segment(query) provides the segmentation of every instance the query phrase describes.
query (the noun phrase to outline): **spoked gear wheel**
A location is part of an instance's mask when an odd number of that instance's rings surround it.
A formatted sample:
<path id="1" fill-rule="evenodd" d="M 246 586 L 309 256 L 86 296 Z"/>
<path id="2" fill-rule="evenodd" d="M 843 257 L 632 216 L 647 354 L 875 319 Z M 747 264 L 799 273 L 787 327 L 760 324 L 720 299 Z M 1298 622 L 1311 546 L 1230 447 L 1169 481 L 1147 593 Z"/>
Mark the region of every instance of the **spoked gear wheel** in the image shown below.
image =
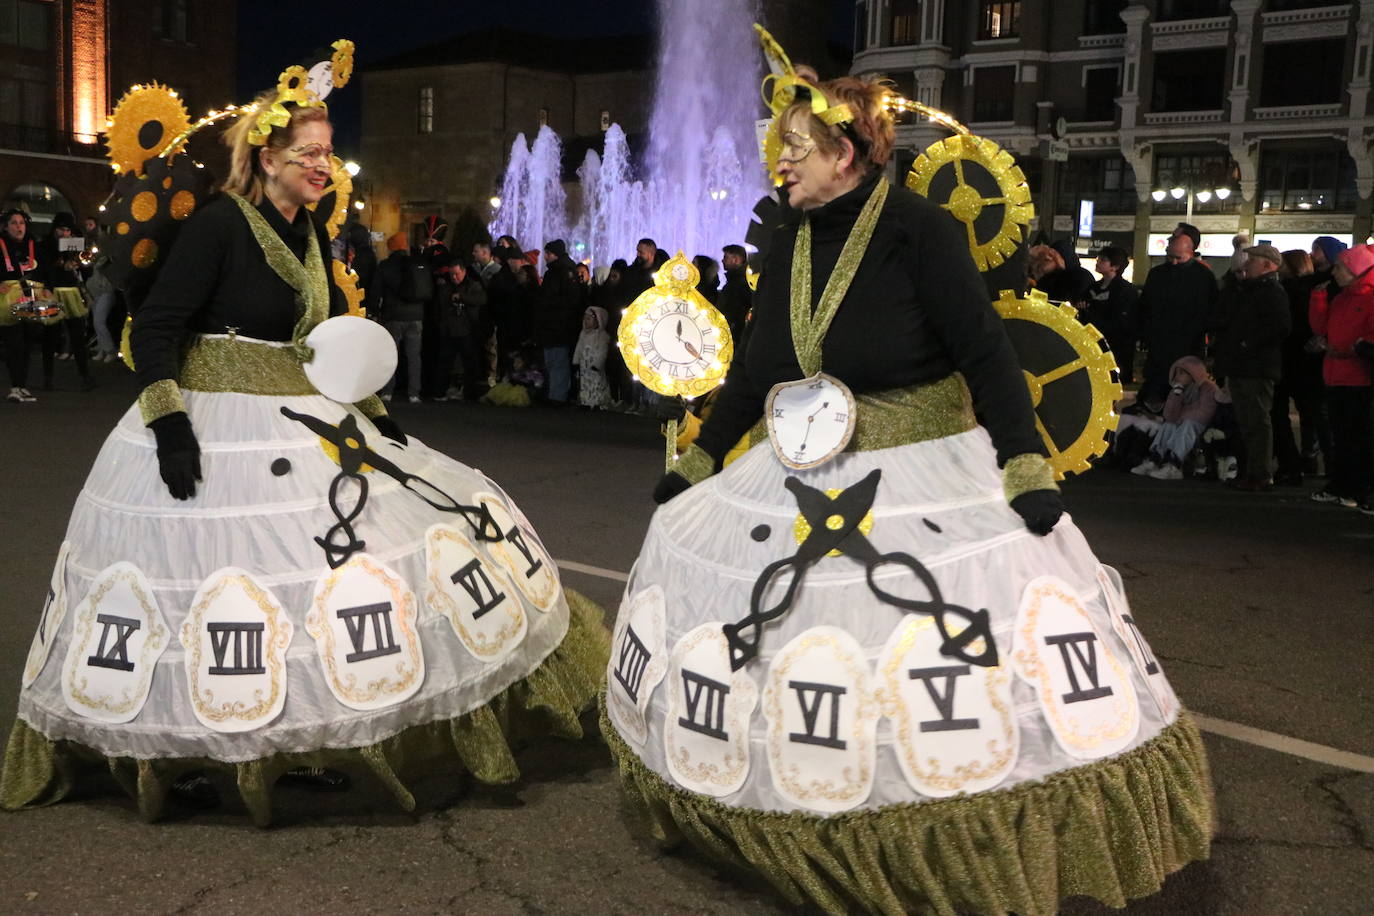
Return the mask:
<path id="1" fill-rule="evenodd" d="M 1011 154 L 987 138 L 967 135 L 957 135 L 934 143 L 915 160 L 906 180 L 907 187 L 941 205 L 966 227 L 970 250 L 980 272 L 998 266 L 1017 249 L 1034 215 L 1030 190 L 1023 174 Z"/>
<path id="2" fill-rule="evenodd" d="M 1057 480 L 1062 480 L 1067 473 L 1083 473 L 1091 467 L 1091 460 L 1104 454 L 1108 446 L 1106 433 L 1115 429 L 1118 421 L 1113 405 L 1123 395 L 1114 358 L 1097 328 L 1079 321 L 1072 305 L 1051 303 L 1042 291 L 1031 290 L 1026 298 L 1019 298 L 1007 289 L 995 303 L 1022 367 L 1036 416 L 1036 428 L 1044 442 Z"/>
<path id="3" fill-rule="evenodd" d="M 332 240 L 337 237 L 346 218 L 352 190 L 352 178 L 346 169 L 343 160 L 336 156 L 331 155 L 331 176 L 322 196 L 316 203 L 307 205 L 308 209 L 325 215 L 325 221 L 328 237 Z"/>
<path id="4" fill-rule="evenodd" d="M 114 107 L 106 134 L 108 157 L 118 173 L 142 175 L 146 162 L 163 151 L 172 141 L 190 128 L 190 120 L 184 104 L 176 92 L 168 87 L 155 83 L 131 88 Z"/>

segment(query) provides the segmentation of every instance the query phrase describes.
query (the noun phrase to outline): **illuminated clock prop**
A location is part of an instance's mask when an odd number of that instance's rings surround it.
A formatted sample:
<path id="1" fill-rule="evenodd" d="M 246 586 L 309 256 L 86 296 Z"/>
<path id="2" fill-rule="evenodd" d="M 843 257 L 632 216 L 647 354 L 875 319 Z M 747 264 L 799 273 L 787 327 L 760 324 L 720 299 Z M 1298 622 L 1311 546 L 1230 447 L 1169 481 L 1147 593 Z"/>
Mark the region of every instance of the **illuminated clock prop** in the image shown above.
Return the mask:
<path id="1" fill-rule="evenodd" d="M 655 285 L 637 297 L 625 312 L 619 327 L 618 346 L 630 371 L 649 389 L 662 395 L 692 398 L 704 395 L 722 383 L 733 355 L 733 343 L 725 317 L 695 288 L 700 278 L 697 268 L 680 251 L 655 274 Z"/>

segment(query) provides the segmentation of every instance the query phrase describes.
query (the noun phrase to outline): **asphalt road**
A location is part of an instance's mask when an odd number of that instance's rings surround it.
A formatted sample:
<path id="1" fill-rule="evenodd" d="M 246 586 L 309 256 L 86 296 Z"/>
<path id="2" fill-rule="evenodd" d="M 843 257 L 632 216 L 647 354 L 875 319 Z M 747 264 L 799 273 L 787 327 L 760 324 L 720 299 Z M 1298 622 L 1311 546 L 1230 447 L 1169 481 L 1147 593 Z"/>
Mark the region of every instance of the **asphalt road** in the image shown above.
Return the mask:
<path id="1" fill-rule="evenodd" d="M 769 890 L 720 873 L 691 853 L 662 853 L 635 830 L 622 810 L 606 750 L 594 736 L 580 743 L 548 742 L 529 747 L 520 759 L 527 778 L 519 790 L 492 791 L 437 772 L 420 781 L 416 815 L 403 814 L 362 775 L 355 790 L 331 797 L 278 790 L 275 828 L 259 831 L 234 807 L 143 824 L 127 797 L 97 781 L 79 798 L 48 809 L 0 815 L 0 913 L 483 913 L 785 913 Z M 1099 470 L 1065 485 L 1069 509 L 1103 561 L 1123 571 L 1137 617 L 1185 704 L 1205 716 L 1374 757 L 1374 708 L 1370 656 L 1374 638 L 1374 518 L 1306 501 L 1306 490 L 1247 496 L 1204 482 L 1163 482 Z M 1221 823 L 1211 860 L 1174 875 L 1161 894 L 1129 907 L 1136 914 L 1353 914 L 1374 912 L 1374 775 L 1208 734 Z M 406 430 L 498 479 L 525 510 L 558 560 L 628 571 L 652 510 L 649 497 L 663 449 L 651 420 L 575 411 L 498 409 L 452 404 L 402 405 L 393 411 Z M 106 432 L 135 395 L 128 373 L 101 366 L 102 388 L 82 395 L 65 363 L 59 390 L 28 406 L 0 402 L 0 463 L 7 471 L 0 507 L 0 717 L 15 707 L 20 670 L 70 508 Z M 565 569 L 564 582 L 614 609 L 621 586 L 612 579 Z M 1096 905 L 1071 901 L 1065 913 L 1106 913 Z"/>

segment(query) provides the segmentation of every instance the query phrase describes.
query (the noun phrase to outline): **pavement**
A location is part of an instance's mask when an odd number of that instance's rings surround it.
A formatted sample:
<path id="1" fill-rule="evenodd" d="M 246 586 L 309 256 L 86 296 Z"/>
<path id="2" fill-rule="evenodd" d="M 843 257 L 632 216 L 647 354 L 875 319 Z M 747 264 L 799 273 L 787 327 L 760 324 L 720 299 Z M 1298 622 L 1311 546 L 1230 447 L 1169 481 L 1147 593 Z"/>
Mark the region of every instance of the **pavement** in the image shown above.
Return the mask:
<path id="1" fill-rule="evenodd" d="M 1203 717 L 1220 817 L 1212 857 L 1173 876 L 1160 894 L 1129 906 L 1131 914 L 1366 914 L 1374 911 L 1374 707 L 1370 663 L 1374 618 L 1374 518 L 1306 500 L 1307 488 L 1241 495 L 1211 481 L 1165 482 L 1098 469 L 1064 486 L 1068 508 L 1102 561 L 1122 570 L 1136 616 L 1184 703 Z M 159 824 L 142 823 L 129 799 L 97 778 L 74 799 L 46 809 L 0 815 L 0 913 L 433 913 L 552 914 L 573 913 L 770 914 L 790 912 L 766 887 L 723 873 L 689 851 L 661 852 L 623 811 L 606 750 L 588 717 L 588 740 L 532 744 L 520 757 L 525 781 L 514 789 L 481 788 L 448 772 L 428 773 L 417 782 L 417 813 L 403 814 L 363 773 L 351 792 L 328 796 L 278 789 L 275 827 L 259 830 L 233 805 L 206 814 L 175 810 Z M 396 405 L 392 413 L 410 433 L 495 477 L 526 512 L 563 568 L 563 580 L 613 610 L 653 508 L 648 495 L 660 471 L 663 446 L 652 420 L 613 414 L 426 403 Z M 102 365 L 100 389 L 81 394 L 68 364 L 57 390 L 26 406 L 0 401 L 0 461 L 8 472 L 0 509 L 0 717 L 14 710 L 22 665 L 70 507 L 108 430 L 136 395 L 129 373 Z M 1070 901 L 1063 913 L 1111 913 L 1092 902 Z"/>

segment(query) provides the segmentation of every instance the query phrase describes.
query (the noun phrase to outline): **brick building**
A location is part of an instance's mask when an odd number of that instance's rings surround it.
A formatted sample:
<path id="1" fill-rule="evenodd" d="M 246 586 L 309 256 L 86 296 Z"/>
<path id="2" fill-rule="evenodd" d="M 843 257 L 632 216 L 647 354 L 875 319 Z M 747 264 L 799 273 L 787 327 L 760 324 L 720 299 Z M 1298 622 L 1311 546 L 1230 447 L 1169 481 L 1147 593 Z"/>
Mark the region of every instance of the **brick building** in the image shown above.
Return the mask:
<path id="1" fill-rule="evenodd" d="M 1283 247 L 1305 247 L 1317 233 L 1362 241 L 1371 233 L 1371 196 L 1374 192 L 1374 120 L 1370 106 L 1370 58 L 1374 35 L 1374 0 L 1337 5 L 1321 0 L 1114 0 L 959 2 L 948 0 L 858 0 L 854 72 L 882 72 L 911 97 L 940 107 L 1015 153 L 1034 190 L 1040 229 L 1059 237 L 1080 236 L 1080 251 L 1108 242 L 1125 245 L 1138 258 L 1162 254 L 1164 235 L 1184 217 L 1200 227 L 1208 255 L 1229 255 L 1231 235 L 1240 230 Z M 902 172 L 916 152 L 945 133 L 911 123 L 899 128 Z M 1078 217 L 1083 200 L 1094 206 L 1091 233 L 1080 234 Z"/>
<path id="2" fill-rule="evenodd" d="M 109 192 L 113 178 L 100 137 L 107 116 L 128 85 L 156 80 L 178 89 L 193 119 L 234 99 L 236 4 L 204 0 L 0 0 L 0 142 L 0 203 L 28 205 L 40 227 L 61 209 L 89 216 Z M 214 146 L 203 142 L 193 150 L 215 162 Z"/>

